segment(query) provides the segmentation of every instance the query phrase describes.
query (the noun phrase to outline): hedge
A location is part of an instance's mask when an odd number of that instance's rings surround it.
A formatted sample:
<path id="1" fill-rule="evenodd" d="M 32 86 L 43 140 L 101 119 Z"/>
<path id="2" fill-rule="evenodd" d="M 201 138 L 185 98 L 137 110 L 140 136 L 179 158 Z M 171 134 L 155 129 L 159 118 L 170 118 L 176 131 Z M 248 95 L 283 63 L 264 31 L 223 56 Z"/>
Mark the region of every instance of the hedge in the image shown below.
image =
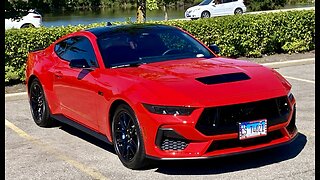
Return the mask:
<path id="1" fill-rule="evenodd" d="M 315 10 L 306 10 L 304 11 L 290 11 L 274 13 L 260 14 L 251 14 L 227 16 L 189 21 L 181 20 L 151 22 L 155 23 L 171 25 L 181 27 L 192 34 L 207 45 L 215 43 L 219 46 L 221 50 L 220 55 L 228 57 L 237 57 L 241 56 L 254 57 L 259 57 L 265 54 L 302 52 L 313 50 L 315 49 Z M 48 46 L 58 38 L 68 33 L 93 27 L 105 26 L 107 23 L 93 23 L 95 24 L 73 26 L 31 28 L 6 30 L 5 33 L 5 82 L 8 83 L 15 81 L 24 81 L 25 64 L 28 52 L 40 48 L 44 48 Z"/>

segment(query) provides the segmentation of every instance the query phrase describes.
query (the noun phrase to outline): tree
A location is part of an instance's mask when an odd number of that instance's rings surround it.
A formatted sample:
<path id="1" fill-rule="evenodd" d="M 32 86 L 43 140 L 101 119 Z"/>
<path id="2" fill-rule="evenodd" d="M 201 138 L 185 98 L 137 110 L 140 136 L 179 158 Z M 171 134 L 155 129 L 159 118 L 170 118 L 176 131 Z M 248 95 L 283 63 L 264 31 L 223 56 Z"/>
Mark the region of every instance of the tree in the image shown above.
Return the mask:
<path id="1" fill-rule="evenodd" d="M 146 0 L 137 0 L 137 22 L 140 23 L 144 23 L 146 20 Z"/>
<path id="2" fill-rule="evenodd" d="M 250 9 L 252 11 L 268 10 L 272 10 L 277 8 L 282 7 L 287 3 L 287 0 L 245 0 L 244 2 L 248 9 Z"/>
<path id="3" fill-rule="evenodd" d="M 14 0 L 8 1 L 10 0 L 5 0 L 5 19 L 11 19 L 9 18 L 15 19 L 19 19 L 24 16 L 27 15 L 29 10 L 31 9 L 28 3 L 24 1 L 20 0 Z"/>

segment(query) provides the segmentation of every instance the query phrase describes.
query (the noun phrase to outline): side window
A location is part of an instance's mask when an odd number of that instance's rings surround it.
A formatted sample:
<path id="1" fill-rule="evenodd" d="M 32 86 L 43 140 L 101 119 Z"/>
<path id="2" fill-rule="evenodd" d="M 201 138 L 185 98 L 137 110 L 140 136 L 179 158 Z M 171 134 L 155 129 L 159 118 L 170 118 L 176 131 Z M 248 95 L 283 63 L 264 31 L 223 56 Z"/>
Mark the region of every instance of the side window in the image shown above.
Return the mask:
<path id="1" fill-rule="evenodd" d="M 73 38 L 69 38 L 67 39 L 66 39 L 56 44 L 54 50 L 57 54 L 60 58 L 62 54 L 70 47 L 75 43 L 76 43 L 75 39 Z"/>
<path id="2" fill-rule="evenodd" d="M 175 34 L 163 32 L 164 33 L 159 33 L 159 35 L 163 42 L 167 48 L 168 49 L 184 50 L 182 51 L 188 50 L 188 51 L 196 53 L 199 52 L 199 49 L 190 44 L 190 42 L 187 42 L 185 37 L 180 37 L 182 36 L 186 36 L 183 34 Z M 189 38 L 188 36 L 187 38 Z"/>
<path id="3" fill-rule="evenodd" d="M 55 50 L 55 51 L 59 57 L 67 61 L 70 61 L 74 59 L 85 59 L 91 67 L 98 67 L 96 58 L 91 42 L 86 37 L 78 36 L 76 37 L 69 38 L 63 41 L 56 45 Z"/>
<path id="4" fill-rule="evenodd" d="M 229 3 L 235 1 L 233 0 L 222 0 L 222 3 Z"/>

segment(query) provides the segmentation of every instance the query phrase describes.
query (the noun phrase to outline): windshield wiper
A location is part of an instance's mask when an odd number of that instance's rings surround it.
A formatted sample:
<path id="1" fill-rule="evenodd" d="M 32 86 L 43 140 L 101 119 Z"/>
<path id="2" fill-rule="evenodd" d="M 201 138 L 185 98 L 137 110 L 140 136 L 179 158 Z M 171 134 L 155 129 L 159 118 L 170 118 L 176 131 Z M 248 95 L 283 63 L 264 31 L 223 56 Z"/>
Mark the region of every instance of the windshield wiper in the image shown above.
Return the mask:
<path id="1" fill-rule="evenodd" d="M 111 68 L 118 68 L 133 67 L 139 67 L 139 66 L 147 63 L 144 62 L 131 62 L 127 64 L 121 64 L 112 66 Z"/>

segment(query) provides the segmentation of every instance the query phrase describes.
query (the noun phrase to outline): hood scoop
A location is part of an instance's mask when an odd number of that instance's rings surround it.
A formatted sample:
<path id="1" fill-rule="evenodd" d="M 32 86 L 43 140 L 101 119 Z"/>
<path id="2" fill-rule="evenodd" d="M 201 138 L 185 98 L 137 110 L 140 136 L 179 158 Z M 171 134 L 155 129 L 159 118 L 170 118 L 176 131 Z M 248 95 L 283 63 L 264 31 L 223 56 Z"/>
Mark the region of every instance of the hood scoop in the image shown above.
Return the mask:
<path id="1" fill-rule="evenodd" d="M 223 74 L 217 75 L 204 77 L 196 78 L 196 80 L 204 84 L 210 85 L 215 84 L 219 84 L 223 83 L 234 82 L 238 81 L 247 80 L 251 78 L 246 74 L 241 72 L 237 73 Z"/>

